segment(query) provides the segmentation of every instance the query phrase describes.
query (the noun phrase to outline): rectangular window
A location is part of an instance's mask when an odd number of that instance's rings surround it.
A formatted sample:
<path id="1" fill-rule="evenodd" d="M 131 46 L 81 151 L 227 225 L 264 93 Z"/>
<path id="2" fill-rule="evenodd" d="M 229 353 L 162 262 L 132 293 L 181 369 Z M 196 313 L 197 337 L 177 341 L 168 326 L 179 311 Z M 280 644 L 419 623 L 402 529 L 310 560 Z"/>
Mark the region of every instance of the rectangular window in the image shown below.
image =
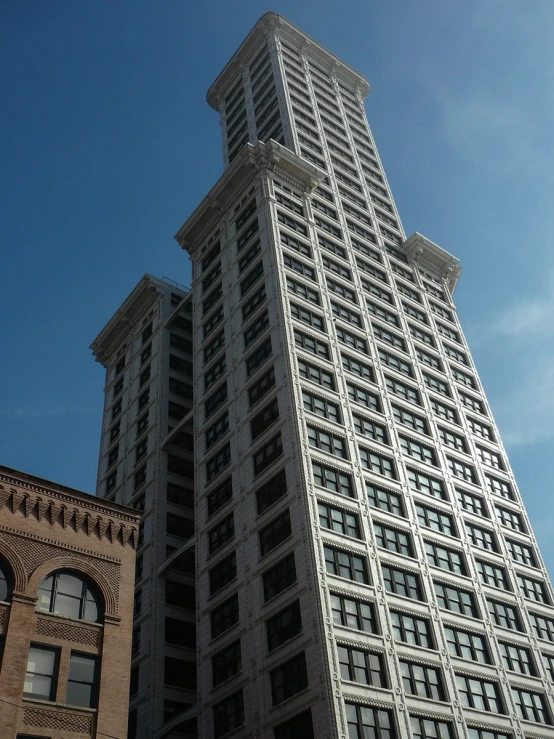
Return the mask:
<path id="1" fill-rule="evenodd" d="M 333 315 L 359 328 L 363 328 L 363 324 L 362 319 L 360 314 L 347 308 L 336 302 L 332 300 L 331 305 Z"/>
<path id="2" fill-rule="evenodd" d="M 392 479 L 397 479 L 397 475 L 395 465 L 393 459 L 377 454 L 371 450 L 359 447 L 359 451 L 361 463 L 363 468 L 369 471 L 386 477 Z"/>
<path id="3" fill-rule="evenodd" d="M 286 511 L 274 520 L 259 532 L 260 550 L 262 557 L 274 549 L 292 535 L 289 508 Z"/>
<path id="4" fill-rule="evenodd" d="M 232 478 L 229 477 L 221 483 L 208 494 L 207 498 L 208 516 L 212 515 L 224 505 L 232 498 Z"/>
<path id="5" fill-rule="evenodd" d="M 468 632 L 451 627 L 445 626 L 445 634 L 449 652 L 451 655 L 483 664 L 491 664 L 492 662 L 485 635 Z"/>
<path id="6" fill-rule="evenodd" d="M 194 535 L 194 522 L 190 519 L 167 512 L 166 515 L 166 532 L 168 535 L 175 536 L 180 538 L 187 539 Z"/>
<path id="7" fill-rule="evenodd" d="M 501 526 L 512 529 L 512 530 L 524 533 L 525 529 L 521 515 L 517 512 L 498 507 L 496 507 L 496 517 Z"/>
<path id="8" fill-rule="evenodd" d="M 206 462 L 206 477 L 208 483 L 223 470 L 231 461 L 231 455 L 230 444 L 228 443 Z"/>
<path id="9" fill-rule="evenodd" d="M 307 427 L 309 445 L 321 451 L 347 460 L 347 455 L 346 440 L 342 437 L 336 436 L 316 427 L 308 426 Z"/>
<path id="10" fill-rule="evenodd" d="M 258 516 L 269 508 L 274 503 L 286 494 L 287 490 L 287 485 L 285 471 L 283 468 L 279 473 L 264 484 L 256 493 Z"/>
<path id="11" fill-rule="evenodd" d="M 480 579 L 484 584 L 501 588 L 504 590 L 511 590 L 505 569 L 480 560 L 476 560 L 476 567 Z"/>
<path id="12" fill-rule="evenodd" d="M 246 276 L 240 283 L 240 290 L 241 298 L 244 297 L 251 288 L 259 279 L 263 275 L 264 271 L 263 266 L 263 262 L 259 261 L 254 267 Z"/>
<path id="13" fill-rule="evenodd" d="M 347 703 L 345 705 L 347 718 L 348 730 L 348 736 L 356 739 L 364 737 L 371 737 L 377 739 L 396 739 L 397 735 L 392 711 L 384 709 L 363 705 L 358 705 Z"/>
<path id="14" fill-rule="evenodd" d="M 532 579 L 521 575 L 517 575 L 517 581 L 524 598 L 549 605 L 550 600 L 543 582 Z"/>
<path id="15" fill-rule="evenodd" d="M 451 397 L 450 387 L 445 382 L 438 378 L 425 372 L 422 372 L 422 376 L 425 384 L 427 388 L 448 397 Z"/>
<path id="16" fill-rule="evenodd" d="M 336 325 L 335 327 L 338 341 L 352 349 L 359 351 L 365 354 L 369 354 L 367 341 L 363 337 L 348 331 L 340 326 Z"/>
<path id="17" fill-rule="evenodd" d="M 236 729 L 244 724 L 244 706 L 242 688 L 241 690 L 227 697 L 213 706 L 214 739 L 218 739 L 222 736 Z"/>
<path id="18" fill-rule="evenodd" d="M 409 377 L 413 377 L 413 372 L 411 364 L 394 355 L 390 354 L 379 349 L 378 352 L 381 363 L 394 370 Z"/>
<path id="19" fill-rule="evenodd" d="M 213 688 L 241 671 L 241 654 L 240 639 L 216 654 L 212 658 L 212 678 Z"/>
<path id="20" fill-rule="evenodd" d="M 436 400 L 437 399 L 430 398 L 430 404 L 433 411 L 435 415 L 445 420 L 447 420 L 457 425 L 460 425 L 459 419 L 456 410 Z"/>
<path id="21" fill-rule="evenodd" d="M 300 377 L 314 383 L 333 391 L 336 389 L 335 383 L 335 379 L 333 374 L 319 367 L 310 364 L 298 358 L 298 369 Z"/>
<path id="22" fill-rule="evenodd" d="M 331 594 L 331 606 L 334 624 L 370 633 L 378 633 L 373 606 L 368 603 L 338 595 Z"/>
<path id="23" fill-rule="evenodd" d="M 467 418 L 471 431 L 475 434 L 481 437 L 490 441 L 494 441 L 494 436 L 491 428 L 487 425 L 481 422 L 475 420 L 468 416 Z"/>
<path id="24" fill-rule="evenodd" d="M 280 432 L 262 447 L 256 450 L 253 454 L 253 460 L 254 476 L 257 476 L 275 461 L 283 454 L 283 448 L 282 443 L 281 434 Z"/>
<path id="25" fill-rule="evenodd" d="M 514 496 L 512 488 L 510 483 L 495 478 L 485 473 L 485 481 L 488 489 L 492 493 L 509 500 L 513 500 Z"/>
<path id="26" fill-rule="evenodd" d="M 535 554 L 532 548 L 528 546 L 515 541 L 506 539 L 507 548 L 511 558 L 515 562 L 535 567 L 537 567 L 537 562 Z"/>
<path id="27" fill-rule="evenodd" d="M 320 296 L 318 292 L 311 287 L 303 283 L 296 281 L 289 277 L 286 278 L 288 291 L 320 306 Z"/>
<path id="28" fill-rule="evenodd" d="M 413 557 L 413 548 L 410 535 L 397 529 L 387 527 L 378 523 L 374 523 L 374 529 L 377 546 L 409 557 Z"/>
<path id="29" fill-rule="evenodd" d="M 385 376 L 385 383 L 388 391 L 410 402 L 412 402 L 418 405 L 422 405 L 419 391 L 413 387 L 400 382 L 391 377 Z"/>
<path id="30" fill-rule="evenodd" d="M 444 371 L 442 364 L 439 358 L 432 354 L 421 349 L 416 346 L 415 351 L 417 359 L 422 363 L 440 372 Z"/>
<path id="31" fill-rule="evenodd" d="M 529 613 L 532 627 L 537 637 L 537 638 L 554 642 L 554 619 L 532 613 Z"/>
<path id="32" fill-rule="evenodd" d="M 376 687 L 386 687 L 388 686 L 383 658 L 381 654 L 371 652 L 338 645 L 337 647 L 341 678 L 343 680 L 355 682 Z"/>
<path id="33" fill-rule="evenodd" d="M 229 412 L 227 411 L 209 427 L 205 433 L 205 437 L 206 449 L 208 449 L 222 437 L 226 433 L 229 428 Z"/>
<path id="34" fill-rule="evenodd" d="M 374 337 L 402 351 L 406 352 L 406 346 L 404 340 L 399 336 L 387 330 L 376 324 L 372 323 L 372 328 Z"/>
<path id="35" fill-rule="evenodd" d="M 450 611 L 475 618 L 479 617 L 478 611 L 474 595 L 472 592 L 459 589 L 436 582 L 434 582 L 434 588 L 439 607 Z"/>
<path id="36" fill-rule="evenodd" d="M 376 317 L 388 323 L 397 327 L 400 327 L 399 319 L 397 315 L 379 306 L 366 298 L 366 306 L 369 312 Z"/>
<path id="37" fill-rule="evenodd" d="M 277 648 L 301 632 L 302 626 L 300 604 L 298 599 L 269 619 L 266 623 L 268 646 L 268 651 L 270 652 Z"/>
<path id="38" fill-rule="evenodd" d="M 375 379 L 372 367 L 348 355 L 341 354 L 342 365 L 344 370 L 348 371 L 370 382 L 375 382 Z"/>
<path id="39" fill-rule="evenodd" d="M 267 310 L 256 319 L 243 334 L 245 348 L 247 348 L 257 337 L 261 335 L 269 325 L 269 316 Z"/>
<path id="40" fill-rule="evenodd" d="M 36 645 L 31 645 L 29 649 L 29 653 L 23 691 L 25 697 L 48 701 L 55 701 L 59 654 L 59 650 Z"/>
<path id="41" fill-rule="evenodd" d="M 274 727 L 275 739 L 314 739 L 313 726 L 311 710 L 309 709 L 294 716 L 289 720 Z"/>
<path id="42" fill-rule="evenodd" d="M 406 693 L 408 694 L 440 701 L 446 700 L 446 697 L 441 676 L 440 668 L 400 660 L 400 667 L 403 686 Z"/>
<path id="43" fill-rule="evenodd" d="M 314 268 L 299 260 L 294 258 L 287 253 L 283 253 L 283 260 L 284 266 L 309 279 L 317 283 L 316 273 Z"/>
<path id="44" fill-rule="evenodd" d="M 470 483 L 477 484 L 477 476 L 475 470 L 472 466 L 465 463 L 459 460 L 447 457 L 447 461 L 450 471 L 454 477 L 458 478 Z"/>
<path id="45" fill-rule="evenodd" d="M 326 359 L 330 358 L 329 346 L 325 343 L 313 337 L 294 329 L 294 338 L 296 346 L 319 357 Z"/>
<path id="46" fill-rule="evenodd" d="M 424 434 L 429 435 L 428 425 L 425 419 L 410 412 L 401 407 L 392 405 L 392 410 L 395 421 L 413 430 Z"/>
<path id="47" fill-rule="evenodd" d="M 522 689 L 512 688 L 512 693 L 516 706 L 518 714 L 521 719 L 531 721 L 537 723 L 551 725 L 552 719 L 549 713 L 544 695 L 543 694 L 527 691 Z"/>
<path id="48" fill-rule="evenodd" d="M 204 364 L 206 364 L 217 352 L 224 344 L 224 332 L 222 329 L 204 348 L 203 352 Z"/>
<path id="49" fill-rule="evenodd" d="M 401 596 L 420 601 L 424 601 L 423 593 L 419 577 L 417 574 L 395 569 L 389 566 L 384 565 L 382 568 L 383 577 L 386 591 Z"/>
<path id="50" fill-rule="evenodd" d="M 267 602 L 293 584 L 297 581 L 294 553 L 292 552 L 263 574 L 264 601 Z"/>
<path id="51" fill-rule="evenodd" d="M 347 497 L 355 497 L 353 487 L 351 476 L 345 472 L 341 472 L 324 466 L 313 461 L 312 468 L 314 479 L 314 483 L 318 486 Z"/>
<path id="52" fill-rule="evenodd" d="M 211 636 L 213 640 L 229 629 L 239 621 L 239 605 L 238 594 L 235 594 L 211 611 L 210 615 L 211 623 Z"/>
<path id="53" fill-rule="evenodd" d="M 523 646 L 516 645 L 499 642 L 499 647 L 503 663 L 507 670 L 525 675 L 536 676 L 537 672 L 529 649 Z"/>
<path id="54" fill-rule="evenodd" d="M 275 374 L 273 365 L 255 384 L 251 385 L 248 391 L 249 405 L 251 407 L 269 392 L 270 389 L 275 386 Z"/>
<path id="55" fill-rule="evenodd" d="M 224 404 L 228 396 L 227 381 L 225 381 L 205 400 L 205 418 L 208 418 L 219 407 Z"/>
<path id="56" fill-rule="evenodd" d="M 353 418 L 354 428 L 357 433 L 378 442 L 389 445 L 387 433 L 385 427 L 370 420 L 359 416 L 354 415 Z"/>
<path id="57" fill-rule="evenodd" d="M 209 554 L 212 554 L 223 546 L 235 536 L 234 515 L 232 513 L 214 527 L 208 531 Z"/>
<path id="58" fill-rule="evenodd" d="M 416 326 L 412 324 L 408 324 L 409 331 L 412 337 L 436 349 L 434 340 L 432 335 Z"/>
<path id="59" fill-rule="evenodd" d="M 448 514 L 419 504 L 416 504 L 415 508 L 419 523 L 421 525 L 451 536 L 456 536 L 456 531 L 452 517 Z"/>
<path id="60" fill-rule="evenodd" d="M 369 578 L 367 564 L 364 557 L 355 555 L 351 553 L 325 546 L 324 550 L 327 573 L 354 581 L 369 584 Z"/>
<path id="61" fill-rule="evenodd" d="M 399 437 L 400 447 L 404 454 L 421 462 L 435 466 L 437 466 L 436 455 L 435 450 L 405 437 Z"/>
<path id="62" fill-rule="evenodd" d="M 312 258 L 312 253 L 310 245 L 303 241 L 287 233 L 280 231 L 280 243 L 288 247 L 309 258 Z"/>
<path id="63" fill-rule="evenodd" d="M 474 389 L 478 389 L 474 378 L 466 373 L 451 365 L 450 369 L 455 380 L 468 387 Z"/>
<path id="64" fill-rule="evenodd" d="M 328 278 L 326 280 L 329 291 L 344 298 L 345 299 L 353 303 L 357 304 L 357 299 L 355 291 L 351 288 L 344 285 Z"/>
<path id="65" fill-rule="evenodd" d="M 398 641 L 431 649 L 433 649 L 433 645 L 432 632 L 430 623 L 427 619 L 413 616 L 403 613 L 391 611 L 391 618 L 395 640 Z"/>
<path id="66" fill-rule="evenodd" d="M 223 305 L 220 305 L 216 312 L 203 324 L 203 337 L 206 338 L 216 327 L 219 323 L 223 321 L 224 317 L 224 312 Z"/>
<path id="67" fill-rule="evenodd" d="M 166 643 L 192 649 L 196 648 L 196 631 L 195 624 L 170 617 L 165 617 L 165 633 L 164 637 Z"/>
<path id="68" fill-rule="evenodd" d="M 439 499 L 447 500 L 446 492 L 442 481 L 423 474 L 413 469 L 407 468 L 409 484 L 412 489 Z"/>
<path id="69" fill-rule="evenodd" d="M 253 294 L 242 306 L 242 320 L 246 321 L 254 312 L 266 299 L 266 292 L 265 285 L 261 285 L 263 286 Z M 245 332 L 245 344 L 247 340 L 246 337 L 248 332 Z M 252 337 L 249 342 L 254 340 Z M 251 327 L 249 331 L 253 330 Z"/>
<path id="70" fill-rule="evenodd" d="M 458 394 L 463 405 L 467 408 L 476 412 L 486 415 L 484 406 L 481 400 L 474 398 L 463 393 L 459 392 Z"/>
<path id="71" fill-rule="evenodd" d="M 426 555 L 428 561 L 430 565 L 461 575 L 467 575 L 467 570 L 464 558 L 461 552 L 440 546 L 432 542 L 424 542 Z"/>
<path id="72" fill-rule="evenodd" d="M 360 526 L 357 514 L 348 512 L 343 509 L 338 509 L 319 502 L 318 506 L 320 526 L 338 533 L 360 539 Z"/>
<path id="73" fill-rule="evenodd" d="M 522 632 L 523 630 L 517 607 L 501 602 L 487 599 L 487 606 L 492 621 L 497 625 L 512 630 Z"/>
<path id="74" fill-rule="evenodd" d="M 402 502 L 400 496 L 395 493 L 388 491 L 376 486 L 372 483 L 365 481 L 365 487 L 369 505 L 375 508 L 377 508 L 399 516 L 404 516 L 404 512 Z"/>
<path id="75" fill-rule="evenodd" d="M 469 677 L 460 675 L 456 675 L 456 680 L 462 706 L 473 708 L 499 714 L 505 713 L 500 694 L 498 683 Z"/>
<path id="76" fill-rule="evenodd" d="M 249 376 L 272 355 L 272 348 L 271 337 L 268 337 L 246 360 L 247 377 Z M 223 359 L 223 372 L 225 368 L 225 359 Z"/>
<path id="77" fill-rule="evenodd" d="M 273 705 L 276 706 L 304 689 L 308 687 L 308 679 L 305 656 L 304 652 L 302 652 L 270 672 Z"/>
<path id="78" fill-rule="evenodd" d="M 413 739 L 452 739 L 455 735 L 451 723 L 432 719 L 415 716 L 410 716 L 411 732 Z M 502 737 L 495 738 L 487 732 L 487 739 L 500 739 Z M 511 737 L 506 736 L 501 739 L 510 739 Z"/>
<path id="79" fill-rule="evenodd" d="M 236 554 L 234 551 L 218 562 L 215 566 L 211 568 L 209 572 L 210 590 L 210 595 L 213 595 L 229 583 L 236 578 L 237 571 L 236 564 Z"/>
<path id="80" fill-rule="evenodd" d="M 274 400 L 255 416 L 253 418 L 250 424 L 252 440 L 253 441 L 275 422 L 279 417 L 279 411 L 277 397 Z"/>
<path id="81" fill-rule="evenodd" d="M 441 441 L 447 446 L 461 452 L 466 453 L 468 452 L 467 447 L 467 443 L 463 437 L 449 430 L 439 426 L 438 430 Z"/>
<path id="82" fill-rule="evenodd" d="M 498 547 L 495 535 L 492 531 L 486 530 L 466 522 L 465 525 L 467 533 L 471 543 L 475 546 L 489 551 L 498 552 Z"/>
<path id="83" fill-rule="evenodd" d="M 302 394 L 304 410 L 308 412 L 313 413 L 336 423 L 341 423 L 340 413 L 338 404 L 324 398 L 315 396 L 303 390 Z"/>
<path id="84" fill-rule="evenodd" d="M 457 488 L 456 491 L 458 502 L 463 509 L 476 515 L 484 517 L 488 517 L 486 506 L 484 499 L 466 491 Z"/>
<path id="85" fill-rule="evenodd" d="M 347 384 L 348 393 L 350 400 L 360 404 L 375 412 L 381 412 L 381 406 L 380 399 L 375 395 L 358 386 Z"/>

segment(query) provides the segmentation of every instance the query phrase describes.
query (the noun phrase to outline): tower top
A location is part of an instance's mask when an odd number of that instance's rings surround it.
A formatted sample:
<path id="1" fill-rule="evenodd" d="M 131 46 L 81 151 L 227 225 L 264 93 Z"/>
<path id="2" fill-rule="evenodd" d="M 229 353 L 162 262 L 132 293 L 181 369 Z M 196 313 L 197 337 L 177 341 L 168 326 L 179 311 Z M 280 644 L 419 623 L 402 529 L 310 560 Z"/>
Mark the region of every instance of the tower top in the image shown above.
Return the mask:
<path id="1" fill-rule="evenodd" d="M 369 93 L 369 83 L 365 78 L 279 14 L 270 11 L 264 14 L 257 22 L 209 89 L 207 95 L 207 101 L 212 108 L 219 111 L 219 102 L 243 66 L 251 57 L 262 40 L 271 32 L 276 32 L 282 38 L 307 49 L 312 57 L 323 66 L 334 70 L 338 77 L 343 77 L 356 87 L 363 98 Z"/>

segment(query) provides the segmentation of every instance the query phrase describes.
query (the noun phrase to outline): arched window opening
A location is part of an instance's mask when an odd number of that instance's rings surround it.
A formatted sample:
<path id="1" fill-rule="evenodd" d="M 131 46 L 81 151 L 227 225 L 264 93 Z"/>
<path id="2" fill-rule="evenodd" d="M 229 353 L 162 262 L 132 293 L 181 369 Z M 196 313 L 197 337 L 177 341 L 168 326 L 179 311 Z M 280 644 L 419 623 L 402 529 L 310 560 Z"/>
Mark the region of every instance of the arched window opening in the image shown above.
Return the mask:
<path id="1" fill-rule="evenodd" d="M 38 599 L 37 608 L 73 618 L 96 622 L 100 620 L 99 600 L 87 580 L 83 577 L 71 572 L 63 571 L 58 571 L 47 576 L 41 584 L 38 590 Z"/>
<path id="2" fill-rule="evenodd" d="M 0 601 L 6 602 L 11 600 L 12 590 L 12 579 L 8 568 L 3 561 L 0 561 Z"/>

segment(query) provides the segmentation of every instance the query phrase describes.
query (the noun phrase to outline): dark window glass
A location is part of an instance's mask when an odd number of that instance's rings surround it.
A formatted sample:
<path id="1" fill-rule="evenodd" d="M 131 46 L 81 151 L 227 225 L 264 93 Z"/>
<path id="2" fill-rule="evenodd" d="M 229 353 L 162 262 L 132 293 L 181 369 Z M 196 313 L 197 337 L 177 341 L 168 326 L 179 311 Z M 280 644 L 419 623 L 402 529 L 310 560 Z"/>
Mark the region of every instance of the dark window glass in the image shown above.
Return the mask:
<path id="1" fill-rule="evenodd" d="M 272 651 L 302 631 L 302 621 L 299 601 L 295 601 L 266 622 L 268 645 L 268 650 Z"/>
<path id="2" fill-rule="evenodd" d="M 391 617 L 393 628 L 394 638 L 398 641 L 423 647 L 433 649 L 433 643 L 431 627 L 430 623 L 427 619 L 391 611 Z"/>
<path id="3" fill-rule="evenodd" d="M 264 598 L 266 602 L 297 581 L 294 554 L 292 552 L 263 574 Z"/>
<path id="4" fill-rule="evenodd" d="M 288 699 L 308 686 L 308 677 L 304 652 L 303 652 L 270 672 L 273 705 L 277 705 Z"/>
<path id="5" fill-rule="evenodd" d="M 214 594 L 220 590 L 233 580 L 236 578 L 237 571 L 236 566 L 236 553 L 232 552 L 210 569 L 209 573 L 210 585 L 210 595 Z"/>
<path id="6" fill-rule="evenodd" d="M 376 687 L 387 687 L 387 678 L 382 655 L 364 650 L 355 649 L 351 647 L 339 646 L 337 646 L 341 677 L 342 679 Z"/>
<path id="7" fill-rule="evenodd" d="M 219 636 L 239 621 L 239 603 L 238 594 L 235 594 L 220 605 L 212 610 L 210 614 L 211 624 L 211 635 L 213 640 Z"/>
<path id="8" fill-rule="evenodd" d="M 241 649 L 239 640 L 224 649 L 212 657 L 212 666 L 213 688 L 241 671 Z"/>
<path id="9" fill-rule="evenodd" d="M 274 549 L 291 535 L 291 525 L 289 509 L 276 518 L 259 532 L 260 550 L 262 557 Z"/>

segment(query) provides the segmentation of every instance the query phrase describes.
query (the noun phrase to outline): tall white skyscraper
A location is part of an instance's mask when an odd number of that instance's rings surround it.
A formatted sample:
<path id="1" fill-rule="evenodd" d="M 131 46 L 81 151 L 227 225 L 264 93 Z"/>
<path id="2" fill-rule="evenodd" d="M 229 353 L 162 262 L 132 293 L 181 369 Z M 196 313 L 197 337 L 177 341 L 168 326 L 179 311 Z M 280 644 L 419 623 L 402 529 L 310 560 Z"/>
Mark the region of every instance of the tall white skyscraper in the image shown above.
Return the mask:
<path id="1" fill-rule="evenodd" d="M 339 738 L 498 739 L 553 736 L 554 616 L 552 589 L 451 298 L 461 269 L 456 258 L 417 232 L 406 239 L 364 112 L 367 80 L 281 17 L 269 12 L 258 22 L 208 92 L 208 101 L 221 115 L 225 172 L 176 236 L 193 261 L 195 482 L 198 703 L 187 715 L 197 714 L 199 737 Z"/>

